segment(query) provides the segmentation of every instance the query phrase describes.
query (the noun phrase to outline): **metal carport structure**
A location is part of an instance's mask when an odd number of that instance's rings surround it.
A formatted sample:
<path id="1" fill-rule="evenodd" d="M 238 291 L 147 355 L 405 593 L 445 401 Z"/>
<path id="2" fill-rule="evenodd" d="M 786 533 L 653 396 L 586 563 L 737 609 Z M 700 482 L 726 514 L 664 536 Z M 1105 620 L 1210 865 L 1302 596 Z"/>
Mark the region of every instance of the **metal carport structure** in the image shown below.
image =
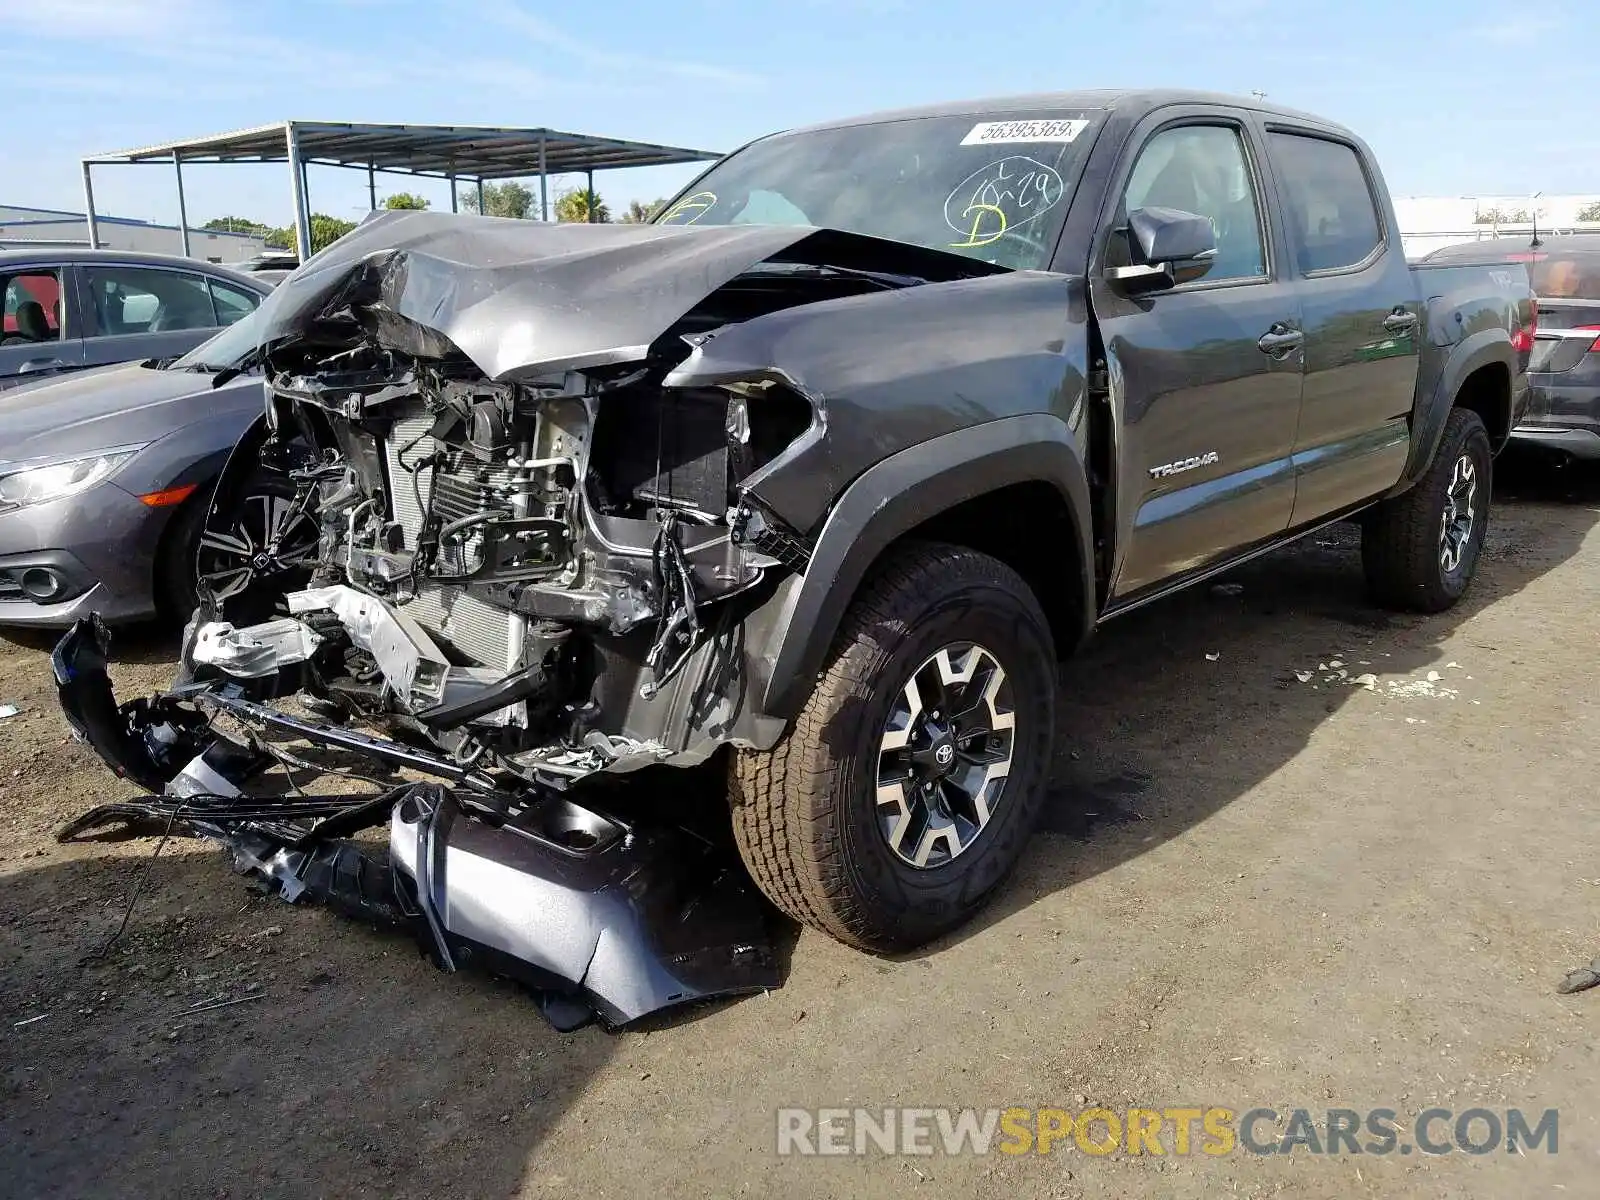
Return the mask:
<path id="1" fill-rule="evenodd" d="M 598 170 L 674 165 L 716 160 L 719 153 L 536 128 L 335 123 L 291 120 L 285 122 L 82 158 L 82 167 L 90 246 L 99 247 L 92 177 L 93 166 L 148 164 L 167 164 L 174 168 L 183 254 L 189 254 L 189 230 L 183 186 L 183 166 L 194 164 L 285 162 L 289 168 L 299 255 L 303 262 L 310 254 L 310 213 L 306 169 L 311 164 L 366 170 L 370 204 L 375 210 L 377 172 L 447 179 L 450 183 L 452 212 L 458 208 L 458 182 L 477 182 L 480 212 L 485 181 L 539 176 L 541 219 L 549 220 L 548 177 L 553 174 L 585 173 L 591 197 L 594 193 L 593 175 Z"/>

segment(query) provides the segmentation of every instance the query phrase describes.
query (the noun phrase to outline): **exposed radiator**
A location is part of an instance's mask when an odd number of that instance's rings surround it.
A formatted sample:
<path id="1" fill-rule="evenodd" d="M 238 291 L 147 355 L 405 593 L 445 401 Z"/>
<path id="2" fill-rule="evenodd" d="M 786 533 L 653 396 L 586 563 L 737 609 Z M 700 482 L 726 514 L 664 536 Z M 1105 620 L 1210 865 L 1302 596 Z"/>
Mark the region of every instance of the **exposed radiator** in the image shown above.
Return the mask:
<path id="1" fill-rule="evenodd" d="M 441 447 L 426 434 L 434 420 L 419 408 L 417 415 L 397 421 L 385 446 L 394 518 L 404 529 L 407 549 L 413 549 L 435 484 L 432 469 L 424 468 L 414 475 L 399 462 L 403 450 L 405 462 L 414 467 Z M 452 461 L 440 469 L 437 480 L 438 493 L 434 512 L 443 524 L 482 510 L 488 502 L 509 506 L 507 498 L 515 478 L 503 464 L 488 465 L 478 461 L 462 450 L 446 446 Z"/>
<path id="2" fill-rule="evenodd" d="M 522 628 L 522 619 L 503 609 L 481 602 L 458 585 L 423 584 L 416 598 L 404 606 L 407 613 L 431 632 L 441 636 L 465 654 L 490 667 L 510 666 L 513 635 Z M 423 469 L 415 477 L 399 463 L 402 449 L 406 463 L 414 465 L 433 454 L 439 445 L 426 435 L 434 419 L 419 407 L 416 414 L 397 421 L 384 448 L 389 479 L 393 519 L 402 527 L 405 548 L 414 550 L 432 490 L 431 470 Z M 435 514 L 445 523 L 481 510 L 484 492 L 507 488 L 511 478 L 505 467 L 480 464 L 468 458 L 463 469 L 441 468 Z M 443 556 L 440 566 L 451 573 L 463 568 L 456 555 L 470 556 L 475 548 L 470 540 L 454 553 Z"/>
<path id="3" fill-rule="evenodd" d="M 425 584 L 414 599 L 404 605 L 404 611 L 431 632 L 440 635 L 462 652 L 488 666 L 503 667 L 510 662 L 512 626 L 516 619 L 506 610 L 482 602 L 458 586 Z"/>

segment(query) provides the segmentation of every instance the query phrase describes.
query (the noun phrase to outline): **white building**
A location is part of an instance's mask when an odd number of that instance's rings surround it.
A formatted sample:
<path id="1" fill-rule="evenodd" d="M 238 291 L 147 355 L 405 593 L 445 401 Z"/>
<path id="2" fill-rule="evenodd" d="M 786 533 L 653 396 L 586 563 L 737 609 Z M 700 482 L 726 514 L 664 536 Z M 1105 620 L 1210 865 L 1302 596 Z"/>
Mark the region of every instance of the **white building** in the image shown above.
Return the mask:
<path id="1" fill-rule="evenodd" d="M 1536 227 L 1541 234 L 1580 231 L 1600 231 L 1600 219 L 1581 219 L 1600 214 L 1600 194 L 1536 195 L 1515 196 L 1395 197 L 1394 204 L 1407 256 L 1418 256 L 1445 245 L 1504 235 L 1532 235 Z"/>
<path id="2" fill-rule="evenodd" d="M 0 249 L 20 249 L 32 246 L 87 246 L 89 242 L 86 214 L 0 204 Z M 97 214 L 96 221 L 101 246 L 109 249 L 178 255 L 183 252 L 179 227 Z M 191 227 L 189 231 L 190 256 L 216 263 L 237 263 L 260 253 L 266 247 L 263 238 L 245 233 L 215 232 Z"/>

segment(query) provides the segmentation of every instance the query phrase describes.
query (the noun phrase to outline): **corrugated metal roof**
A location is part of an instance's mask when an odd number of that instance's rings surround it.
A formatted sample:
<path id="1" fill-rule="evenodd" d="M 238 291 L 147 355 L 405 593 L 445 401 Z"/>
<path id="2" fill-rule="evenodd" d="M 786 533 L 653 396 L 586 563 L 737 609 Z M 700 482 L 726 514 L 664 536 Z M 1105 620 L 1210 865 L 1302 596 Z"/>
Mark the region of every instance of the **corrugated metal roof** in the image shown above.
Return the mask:
<path id="1" fill-rule="evenodd" d="M 539 171 L 541 143 L 548 174 L 630 167 L 660 166 L 715 160 L 719 153 L 537 128 L 338 123 L 315 121 L 294 121 L 85 157 L 90 164 L 171 162 L 176 153 L 184 163 L 283 162 L 288 160 L 287 135 L 292 125 L 303 162 L 429 176 L 498 179 L 533 175 Z"/>

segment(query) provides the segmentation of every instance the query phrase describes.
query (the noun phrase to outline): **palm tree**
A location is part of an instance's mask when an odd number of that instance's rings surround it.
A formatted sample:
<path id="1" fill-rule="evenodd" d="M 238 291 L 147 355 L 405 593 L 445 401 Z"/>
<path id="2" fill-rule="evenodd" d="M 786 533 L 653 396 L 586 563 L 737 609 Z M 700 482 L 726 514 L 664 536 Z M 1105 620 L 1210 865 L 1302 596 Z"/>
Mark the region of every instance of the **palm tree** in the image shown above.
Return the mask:
<path id="1" fill-rule="evenodd" d="M 604 201 L 596 194 L 584 189 L 571 189 L 557 196 L 554 208 L 558 222 L 583 223 L 590 222 L 605 223 L 610 221 L 610 215 Z M 591 217 L 591 204 L 593 209 Z"/>
<path id="2" fill-rule="evenodd" d="M 647 205 L 638 200 L 630 201 L 627 210 L 620 219 L 622 223 L 645 223 L 662 208 L 665 199 L 658 199 Z"/>

